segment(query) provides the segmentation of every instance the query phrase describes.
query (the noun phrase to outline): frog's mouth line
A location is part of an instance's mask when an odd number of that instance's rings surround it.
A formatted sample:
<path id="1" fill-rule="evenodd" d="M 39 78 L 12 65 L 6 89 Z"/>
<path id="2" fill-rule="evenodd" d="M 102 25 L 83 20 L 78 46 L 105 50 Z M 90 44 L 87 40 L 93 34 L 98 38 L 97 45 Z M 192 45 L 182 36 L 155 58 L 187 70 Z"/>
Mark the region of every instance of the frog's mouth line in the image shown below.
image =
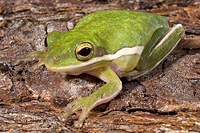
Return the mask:
<path id="1" fill-rule="evenodd" d="M 126 47 L 119 50 L 114 54 L 111 54 L 105 55 L 101 57 L 96 57 L 86 62 L 84 62 L 78 65 L 74 65 L 65 67 L 56 67 L 48 66 L 48 64 L 46 64 L 47 69 L 52 70 L 50 71 L 61 72 L 65 72 L 69 74 L 78 75 L 87 71 L 89 71 L 96 68 L 103 66 L 110 63 L 110 62 L 123 56 L 132 55 L 136 54 L 140 56 L 144 48 L 144 46 L 135 46 L 133 47 Z"/>

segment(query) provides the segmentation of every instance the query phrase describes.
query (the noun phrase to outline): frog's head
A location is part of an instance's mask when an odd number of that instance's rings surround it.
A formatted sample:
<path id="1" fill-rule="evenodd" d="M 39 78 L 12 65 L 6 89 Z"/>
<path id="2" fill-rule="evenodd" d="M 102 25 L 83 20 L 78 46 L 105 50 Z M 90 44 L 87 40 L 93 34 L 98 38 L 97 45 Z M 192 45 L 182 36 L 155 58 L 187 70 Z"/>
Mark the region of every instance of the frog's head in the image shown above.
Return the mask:
<path id="1" fill-rule="evenodd" d="M 70 74 L 76 75 L 104 65 L 110 62 L 112 59 L 105 58 L 103 55 L 104 55 L 105 51 L 103 48 L 98 47 L 98 46 L 97 42 L 93 41 L 96 39 L 92 39 L 84 34 L 80 32 L 76 32 L 72 30 L 72 31 L 65 32 L 61 33 L 63 32 L 54 31 L 49 34 L 47 38 L 48 47 L 48 51 L 45 57 L 45 66 L 50 70 L 58 72 L 66 72 Z M 100 57 L 96 58 L 98 57 L 96 56 L 102 56 Z"/>

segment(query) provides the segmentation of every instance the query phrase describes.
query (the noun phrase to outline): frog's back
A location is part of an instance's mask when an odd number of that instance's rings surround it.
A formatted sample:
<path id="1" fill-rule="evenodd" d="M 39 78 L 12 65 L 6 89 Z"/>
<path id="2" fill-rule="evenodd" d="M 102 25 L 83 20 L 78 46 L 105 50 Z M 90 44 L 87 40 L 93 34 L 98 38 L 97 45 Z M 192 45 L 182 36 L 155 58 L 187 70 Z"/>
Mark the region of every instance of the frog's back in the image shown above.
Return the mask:
<path id="1" fill-rule="evenodd" d="M 145 45 L 150 39 L 152 35 L 156 30 L 160 28 L 164 28 L 164 32 L 168 31 L 168 26 L 167 19 L 164 17 L 152 14 L 141 12 L 137 12 L 122 10 L 102 10 L 104 11 L 99 11 L 88 15 L 81 20 L 76 26 L 75 29 L 85 33 L 89 35 L 90 36 L 98 38 L 97 40 L 101 40 L 95 45 L 104 46 L 108 53 L 112 53 L 118 49 L 122 48 L 123 47 L 132 47 L 138 45 Z"/>

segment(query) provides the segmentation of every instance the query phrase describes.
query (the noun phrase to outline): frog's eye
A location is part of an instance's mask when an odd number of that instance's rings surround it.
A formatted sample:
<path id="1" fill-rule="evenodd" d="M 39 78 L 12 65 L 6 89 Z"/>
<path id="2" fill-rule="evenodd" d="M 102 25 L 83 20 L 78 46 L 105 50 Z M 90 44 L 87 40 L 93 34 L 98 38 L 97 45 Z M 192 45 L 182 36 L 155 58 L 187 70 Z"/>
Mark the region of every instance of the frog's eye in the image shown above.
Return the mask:
<path id="1" fill-rule="evenodd" d="M 86 42 L 79 44 L 76 48 L 75 53 L 78 60 L 82 61 L 86 61 L 90 59 L 93 55 L 94 51 L 93 45 L 92 44 L 88 42 Z"/>

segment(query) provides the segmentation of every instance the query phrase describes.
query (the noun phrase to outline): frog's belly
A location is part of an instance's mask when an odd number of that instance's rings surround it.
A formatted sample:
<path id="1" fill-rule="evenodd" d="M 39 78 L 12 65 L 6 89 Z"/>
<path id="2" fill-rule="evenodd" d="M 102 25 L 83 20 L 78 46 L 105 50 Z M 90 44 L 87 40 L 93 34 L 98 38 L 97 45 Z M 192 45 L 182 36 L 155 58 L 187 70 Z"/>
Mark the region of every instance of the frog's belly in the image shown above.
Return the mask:
<path id="1" fill-rule="evenodd" d="M 123 56 L 117 59 L 112 61 L 108 66 L 110 68 L 120 77 L 128 76 L 125 74 L 134 70 L 134 69 L 137 65 L 140 58 L 140 55 L 134 54 L 136 55 L 129 55 Z"/>

